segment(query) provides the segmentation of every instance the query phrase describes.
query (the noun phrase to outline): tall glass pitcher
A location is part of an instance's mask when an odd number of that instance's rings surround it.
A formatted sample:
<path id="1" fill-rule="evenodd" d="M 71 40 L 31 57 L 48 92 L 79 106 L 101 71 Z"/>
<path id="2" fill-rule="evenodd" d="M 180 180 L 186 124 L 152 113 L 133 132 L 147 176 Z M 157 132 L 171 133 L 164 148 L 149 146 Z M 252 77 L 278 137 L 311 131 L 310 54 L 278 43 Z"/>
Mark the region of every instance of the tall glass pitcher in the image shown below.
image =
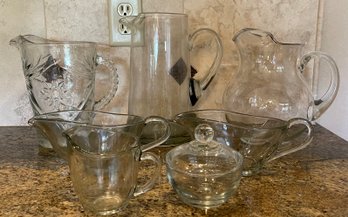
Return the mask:
<path id="1" fill-rule="evenodd" d="M 256 29 L 247 28 L 242 30 L 235 35 L 233 39 L 239 50 L 240 56 L 240 65 L 239 70 L 231 80 L 224 93 L 223 100 L 223 105 L 225 109 L 254 115 L 274 117 L 285 120 L 298 117 L 307 119 L 312 121 L 318 118 L 330 105 L 333 101 L 338 91 L 339 75 L 337 67 L 334 60 L 329 56 L 321 52 L 315 51 L 302 55 L 302 49 L 304 45 L 299 43 L 282 43 L 276 40 L 271 33 Z M 312 59 L 326 60 L 330 68 L 329 72 L 331 76 L 330 84 L 325 93 L 322 97 L 315 99 L 309 86 L 302 75 L 308 62 Z"/>
<path id="2" fill-rule="evenodd" d="M 96 48 L 97 44 L 92 42 L 62 41 L 55 41 L 49 40 L 33 35 L 20 35 L 10 41 L 10 44 L 18 48 L 21 56 L 22 64 L 28 93 L 33 111 L 35 115 L 62 110 L 90 110 L 94 109 L 99 110 L 109 103 L 114 96 L 118 86 L 118 76 L 115 68 L 112 63 L 97 55 Z M 110 72 L 111 89 L 104 97 L 97 101 L 95 98 L 95 81 L 96 71 L 99 65 L 105 66 Z M 42 138 L 40 145 L 50 150 L 52 148 L 49 142 Z"/>
<path id="3" fill-rule="evenodd" d="M 222 55 L 222 47 L 220 39 L 216 33 L 210 29 L 199 29 L 190 36 L 188 32 L 188 17 L 186 14 L 164 13 L 143 13 L 134 18 L 126 18 L 122 20 L 123 24 L 131 30 L 131 36 L 132 40 L 131 49 L 131 66 L 129 108 L 129 113 L 143 117 L 156 115 L 171 119 L 178 113 L 189 110 L 191 106 L 196 103 L 202 91 L 206 89 L 216 73 L 221 61 Z M 208 72 L 198 72 L 203 78 L 199 80 L 192 79 L 195 73 L 190 64 L 190 52 L 198 43 L 201 46 L 212 47 L 213 58 L 212 63 Z"/>

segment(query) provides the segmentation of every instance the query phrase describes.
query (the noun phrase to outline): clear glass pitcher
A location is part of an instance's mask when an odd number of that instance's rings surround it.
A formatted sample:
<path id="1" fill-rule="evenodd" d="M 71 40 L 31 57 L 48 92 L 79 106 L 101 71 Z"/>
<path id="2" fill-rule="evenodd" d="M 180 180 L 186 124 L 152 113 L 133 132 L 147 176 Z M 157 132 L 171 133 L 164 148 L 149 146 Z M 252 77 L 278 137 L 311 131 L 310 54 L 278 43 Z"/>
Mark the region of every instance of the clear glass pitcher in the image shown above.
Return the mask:
<path id="1" fill-rule="evenodd" d="M 231 80 L 223 95 L 223 107 L 228 110 L 238 112 L 254 115 L 274 117 L 285 120 L 297 117 L 304 118 L 312 121 L 317 119 L 330 105 L 333 101 L 338 91 L 339 79 L 339 73 L 334 60 L 326 54 L 321 52 L 315 51 L 302 55 L 302 49 L 305 44 L 295 43 L 282 43 L 276 40 L 271 33 L 256 29 L 247 28 L 242 30 L 235 35 L 233 40 L 239 50 L 240 56 L 240 63 L 239 70 Z M 331 82 L 324 95 L 319 98 L 315 98 L 310 86 L 304 79 L 303 73 L 307 65 L 312 59 L 325 60 L 330 67 Z M 318 73 L 315 69 L 314 74 Z"/>
<path id="2" fill-rule="evenodd" d="M 57 41 L 49 40 L 33 35 L 19 35 L 11 40 L 9 44 L 18 48 L 21 56 L 22 64 L 30 103 L 35 115 L 56 111 L 73 109 L 78 110 L 99 110 L 109 103 L 116 93 L 118 86 L 118 76 L 116 69 L 112 63 L 101 56 L 97 55 L 96 48 L 97 44 L 92 42 L 64 41 Z M 100 100 L 95 100 L 95 79 L 97 70 L 101 64 L 104 71 L 106 68 L 110 73 L 111 89 Z M 39 152 L 42 154 L 50 154 L 53 149 L 51 144 L 39 132 L 38 136 L 39 144 Z"/>
<path id="3" fill-rule="evenodd" d="M 130 79 L 129 113 L 144 117 L 152 115 L 157 115 L 171 120 L 178 113 L 189 110 L 191 106 L 196 103 L 202 91 L 206 89 L 216 73 L 221 61 L 222 55 L 222 48 L 221 41 L 216 32 L 206 28 L 197 30 L 193 34 L 189 35 L 188 30 L 188 17 L 186 14 L 164 13 L 142 13 L 135 17 L 121 19 L 122 24 L 131 30 L 131 49 L 130 70 L 131 74 Z M 190 61 L 190 52 L 196 48 L 205 48 L 209 46 L 211 55 L 208 59 L 203 58 L 202 62 L 212 62 L 208 72 L 197 72 L 202 79 L 198 80 L 192 78 L 196 72 L 191 66 Z"/>
<path id="4" fill-rule="evenodd" d="M 20 35 L 10 41 L 10 44 L 18 48 L 21 56 L 23 70 L 31 104 L 35 115 L 55 111 L 73 109 L 82 110 L 101 109 L 108 104 L 115 94 L 118 86 L 118 76 L 115 68 L 111 62 L 98 55 L 96 49 L 97 44 L 92 42 L 64 41 L 55 41 L 46 39 L 32 35 Z M 95 79 L 97 66 L 102 65 L 110 70 L 110 78 L 112 89 L 102 98 L 97 101 L 95 99 Z"/>

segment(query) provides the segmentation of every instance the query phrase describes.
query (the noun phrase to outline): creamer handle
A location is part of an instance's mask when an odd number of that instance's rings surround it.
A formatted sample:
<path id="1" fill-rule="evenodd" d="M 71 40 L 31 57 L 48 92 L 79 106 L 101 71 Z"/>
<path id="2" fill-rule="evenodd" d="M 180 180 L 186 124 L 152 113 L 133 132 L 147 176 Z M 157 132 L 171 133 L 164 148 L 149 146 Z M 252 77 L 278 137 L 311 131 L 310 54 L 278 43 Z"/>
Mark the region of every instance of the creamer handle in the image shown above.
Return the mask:
<path id="1" fill-rule="evenodd" d="M 155 164 L 155 168 L 153 173 L 151 176 L 150 180 L 148 180 L 145 184 L 137 186 L 134 193 L 134 196 L 137 196 L 142 194 L 152 189 L 153 187 L 159 179 L 160 178 L 161 170 L 161 163 L 160 159 L 157 155 L 150 152 L 145 152 L 147 153 L 142 153 L 141 156 L 140 160 L 142 161 L 146 160 L 150 160 L 154 162 Z"/>

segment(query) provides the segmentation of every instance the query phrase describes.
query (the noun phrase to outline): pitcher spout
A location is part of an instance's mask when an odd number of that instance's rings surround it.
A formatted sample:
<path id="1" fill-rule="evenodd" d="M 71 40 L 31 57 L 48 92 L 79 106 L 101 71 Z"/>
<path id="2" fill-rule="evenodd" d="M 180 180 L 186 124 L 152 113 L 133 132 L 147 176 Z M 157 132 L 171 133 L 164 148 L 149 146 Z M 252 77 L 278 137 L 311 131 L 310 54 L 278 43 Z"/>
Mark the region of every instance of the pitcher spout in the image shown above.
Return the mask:
<path id="1" fill-rule="evenodd" d="M 252 42 L 261 43 L 264 45 L 271 43 L 283 45 L 305 45 L 301 43 L 294 43 L 282 42 L 278 41 L 272 33 L 260 29 L 252 28 L 244 28 L 235 34 L 232 40 L 238 45 L 238 44 L 243 42 L 244 41 L 249 44 L 252 44 Z"/>
<path id="2" fill-rule="evenodd" d="M 16 37 L 10 40 L 9 44 L 12 46 L 17 47 L 19 49 L 25 44 L 39 44 L 46 43 L 50 42 L 50 41 L 44 38 L 37 36 L 29 34 L 25 35 L 19 35 Z"/>
<path id="3" fill-rule="evenodd" d="M 28 125 L 35 127 L 49 142 L 58 156 L 65 160 L 67 160 L 67 143 L 66 139 L 63 135 L 64 129 L 68 128 L 66 127 L 67 123 L 63 121 L 59 121 L 55 118 L 51 118 L 47 116 L 43 115 L 37 115 L 39 116 L 35 116 L 28 121 Z"/>

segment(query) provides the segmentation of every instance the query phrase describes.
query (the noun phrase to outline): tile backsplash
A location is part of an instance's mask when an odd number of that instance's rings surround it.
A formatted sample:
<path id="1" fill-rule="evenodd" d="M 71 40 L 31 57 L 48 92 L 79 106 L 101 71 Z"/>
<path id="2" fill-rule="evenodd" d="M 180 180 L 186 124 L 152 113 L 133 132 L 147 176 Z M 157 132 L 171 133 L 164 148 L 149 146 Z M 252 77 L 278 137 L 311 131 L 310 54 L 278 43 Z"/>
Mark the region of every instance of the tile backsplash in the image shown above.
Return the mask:
<path id="1" fill-rule="evenodd" d="M 46 0 L 0 0 L 0 83 L 0 125 L 25 125 L 31 115 L 31 111 L 26 93 L 24 78 L 18 51 L 8 43 L 10 39 L 20 34 L 32 34 L 58 40 L 66 40 L 93 41 L 107 45 L 109 40 L 108 11 L 107 0 L 77 0 L 73 1 L 67 0 L 50 1 Z M 157 11 L 164 12 L 187 13 L 189 17 L 190 33 L 199 28 L 207 27 L 216 31 L 222 39 L 224 50 L 224 57 L 218 74 L 198 104 L 197 108 L 213 108 L 220 107 L 222 94 L 232 74 L 237 70 L 238 62 L 237 51 L 232 41 L 233 35 L 242 28 L 249 27 L 259 28 L 272 32 L 280 41 L 293 42 L 305 42 L 307 51 L 314 50 L 318 45 L 318 26 L 319 0 L 292 1 L 288 0 L 276 0 L 272 1 L 266 0 L 255 1 L 235 0 L 173 0 L 164 2 L 163 0 L 143 0 L 143 12 Z M 100 46 L 100 52 L 106 57 L 117 63 L 120 82 L 118 93 L 105 110 L 119 112 L 127 112 L 129 61 L 129 47 L 114 47 Z M 102 88 L 96 88 L 101 96 Z"/>

